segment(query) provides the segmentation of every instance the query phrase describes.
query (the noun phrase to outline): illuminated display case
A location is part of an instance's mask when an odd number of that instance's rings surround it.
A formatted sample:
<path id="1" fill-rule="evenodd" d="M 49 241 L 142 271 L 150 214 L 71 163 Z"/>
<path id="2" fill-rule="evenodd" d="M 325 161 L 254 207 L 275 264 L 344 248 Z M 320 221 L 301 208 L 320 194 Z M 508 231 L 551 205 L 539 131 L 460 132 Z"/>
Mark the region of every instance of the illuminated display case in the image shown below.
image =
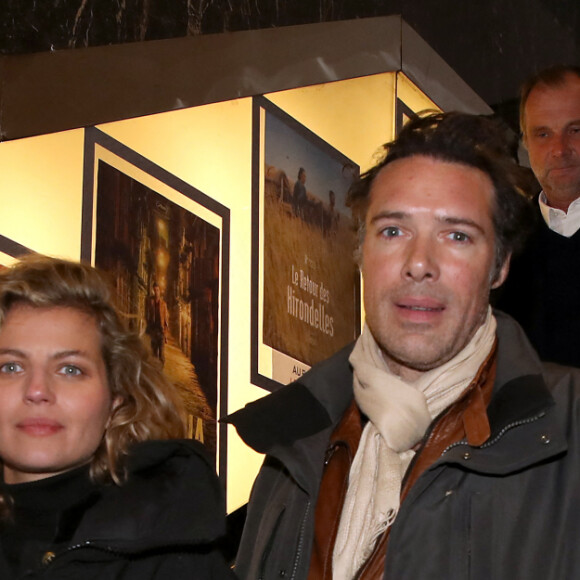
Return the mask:
<path id="1" fill-rule="evenodd" d="M 0 218 L 1 251 L 11 255 L 23 249 L 75 259 L 95 259 L 92 237 L 87 243 L 86 231 L 94 225 L 93 198 L 87 192 L 98 192 L 100 171 L 95 171 L 94 131 L 120 146 L 124 158 L 143 160 L 130 168 L 127 175 L 161 197 L 162 212 L 180 208 L 182 254 L 188 259 L 196 256 L 185 222 L 199 216 L 210 225 L 200 235 L 209 238 L 212 225 L 219 240 L 213 262 L 219 272 L 211 296 L 218 309 L 217 372 L 224 396 L 216 397 L 214 416 L 220 417 L 269 392 L 263 386 L 288 382 L 278 374 L 276 357 L 286 349 L 301 363 L 316 362 L 315 349 L 299 354 L 295 345 L 264 338 L 263 293 L 263 207 L 255 203 L 256 160 L 265 152 L 260 124 L 256 135 L 255 96 L 265 99 L 270 110 L 323 152 L 322 158 L 364 171 L 373 165 L 376 148 L 392 138 L 408 113 L 433 108 L 489 114 L 489 108 L 400 17 L 394 16 L 161 41 L 0 58 L 2 74 L 0 80 L 0 194 L 3 206 Z M 247 449 L 232 429 L 216 424 L 216 465 L 228 491 L 228 512 L 244 504 L 262 458 Z M 332 205 L 328 187 L 313 191 L 317 169 L 312 163 L 306 185 L 311 184 L 309 209 L 293 208 L 287 198 L 279 208 L 290 220 L 300 216 L 321 242 L 334 235 L 330 207 L 340 208 L 338 193 Z M 174 327 L 172 340 L 184 353 L 196 346 L 181 335 L 183 324 Z M 294 159 L 285 172 L 288 187 L 294 187 L 298 177 Z M 183 273 L 167 271 L 167 283 L 182 284 Z M 351 340 L 356 334 L 352 321 L 363 317 L 352 316 L 343 340 Z M 315 298 L 322 298 L 321 281 L 311 274 L 310 280 L 318 285 Z M 128 168 L 115 157 L 116 169 Z M 341 253 L 335 260 L 351 260 Z"/>

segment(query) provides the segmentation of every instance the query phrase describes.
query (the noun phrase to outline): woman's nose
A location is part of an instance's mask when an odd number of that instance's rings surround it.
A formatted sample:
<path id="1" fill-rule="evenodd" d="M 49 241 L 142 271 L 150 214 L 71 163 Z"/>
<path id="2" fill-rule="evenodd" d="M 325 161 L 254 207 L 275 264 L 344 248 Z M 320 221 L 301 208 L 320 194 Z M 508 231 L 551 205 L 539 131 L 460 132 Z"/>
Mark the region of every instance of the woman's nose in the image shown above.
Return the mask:
<path id="1" fill-rule="evenodd" d="M 35 404 L 42 403 L 53 403 L 55 398 L 50 379 L 46 376 L 44 372 L 39 371 L 35 371 L 30 373 L 25 382 L 24 389 L 24 398 L 27 403 Z"/>

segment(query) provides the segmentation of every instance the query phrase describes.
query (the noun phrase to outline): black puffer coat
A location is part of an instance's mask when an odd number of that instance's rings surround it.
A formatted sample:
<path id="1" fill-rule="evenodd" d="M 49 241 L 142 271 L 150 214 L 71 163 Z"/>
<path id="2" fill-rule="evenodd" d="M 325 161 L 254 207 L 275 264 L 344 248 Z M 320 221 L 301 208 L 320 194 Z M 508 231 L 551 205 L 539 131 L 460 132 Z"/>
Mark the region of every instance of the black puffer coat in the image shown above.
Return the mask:
<path id="1" fill-rule="evenodd" d="M 133 447 L 128 466 L 130 475 L 125 486 L 105 486 L 90 507 L 77 508 L 63 513 L 59 529 L 64 530 L 71 527 L 75 530 L 66 542 L 57 542 L 45 556 L 43 565 L 34 574 L 25 576 L 27 580 L 218 580 L 235 578 L 217 549 L 217 543 L 225 531 L 225 512 L 221 488 L 201 446 L 194 441 L 150 441 Z M 0 569 L 0 577 L 5 578 Z"/>

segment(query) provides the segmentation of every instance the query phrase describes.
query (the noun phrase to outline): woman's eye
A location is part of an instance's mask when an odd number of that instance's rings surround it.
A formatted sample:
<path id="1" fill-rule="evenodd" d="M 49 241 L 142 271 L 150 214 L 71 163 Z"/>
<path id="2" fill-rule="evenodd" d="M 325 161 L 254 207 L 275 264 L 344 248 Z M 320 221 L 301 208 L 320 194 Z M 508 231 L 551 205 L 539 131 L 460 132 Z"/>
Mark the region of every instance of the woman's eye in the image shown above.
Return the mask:
<path id="1" fill-rule="evenodd" d="M 83 374 L 82 370 L 78 367 L 74 365 L 64 365 L 60 370 L 59 372 L 64 375 L 67 376 L 79 376 Z"/>
<path id="2" fill-rule="evenodd" d="M 8 374 L 15 373 L 19 372 L 23 370 L 20 364 L 13 362 L 8 362 L 1 365 L 0 366 L 0 373 L 4 373 Z"/>

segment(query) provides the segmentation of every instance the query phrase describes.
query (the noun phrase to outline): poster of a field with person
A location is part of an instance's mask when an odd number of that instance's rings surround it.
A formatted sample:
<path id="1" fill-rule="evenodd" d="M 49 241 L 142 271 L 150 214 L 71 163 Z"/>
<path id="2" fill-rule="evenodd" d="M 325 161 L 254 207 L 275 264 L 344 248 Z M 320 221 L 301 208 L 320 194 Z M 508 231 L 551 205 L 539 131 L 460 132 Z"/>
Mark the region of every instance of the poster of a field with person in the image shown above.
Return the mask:
<path id="1" fill-rule="evenodd" d="M 257 349 L 258 357 L 272 354 L 270 379 L 275 383 L 285 384 L 297 378 L 312 365 L 328 357 L 357 337 L 360 331 L 360 278 L 353 257 L 356 237 L 350 212 L 345 203 L 348 189 L 358 174 L 358 166 L 280 109 L 264 98 L 256 98 L 255 114 L 258 118 L 259 152 L 254 164 L 255 180 L 254 198 L 258 206 L 254 231 L 259 233 L 258 251 L 261 256 L 255 274 L 258 314 L 255 319 L 258 325 L 256 337 L 267 348 Z M 266 388 L 276 388 L 270 381 L 265 381 Z"/>

